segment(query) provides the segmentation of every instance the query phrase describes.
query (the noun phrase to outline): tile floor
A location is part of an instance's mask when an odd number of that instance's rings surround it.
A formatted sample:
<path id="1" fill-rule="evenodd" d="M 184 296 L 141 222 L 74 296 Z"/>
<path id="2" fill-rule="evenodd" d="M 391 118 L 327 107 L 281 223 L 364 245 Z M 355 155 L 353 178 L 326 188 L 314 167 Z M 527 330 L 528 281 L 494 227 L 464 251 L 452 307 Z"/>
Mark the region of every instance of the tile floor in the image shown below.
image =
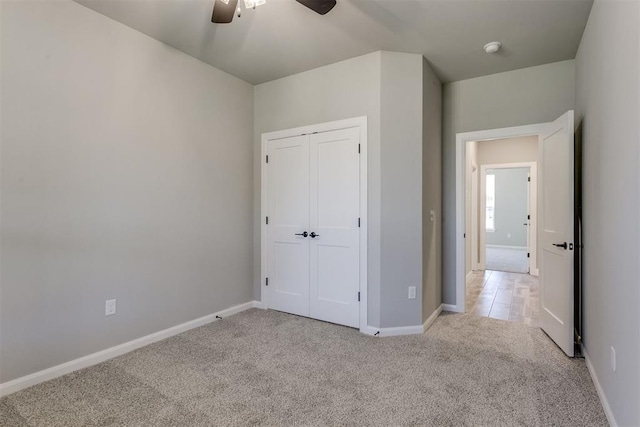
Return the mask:
<path id="1" fill-rule="evenodd" d="M 539 308 L 538 281 L 537 277 L 524 274 L 487 270 L 472 272 L 467 282 L 466 293 L 466 312 L 480 316 L 523 323 L 532 326 L 539 326 L 538 319 Z"/>

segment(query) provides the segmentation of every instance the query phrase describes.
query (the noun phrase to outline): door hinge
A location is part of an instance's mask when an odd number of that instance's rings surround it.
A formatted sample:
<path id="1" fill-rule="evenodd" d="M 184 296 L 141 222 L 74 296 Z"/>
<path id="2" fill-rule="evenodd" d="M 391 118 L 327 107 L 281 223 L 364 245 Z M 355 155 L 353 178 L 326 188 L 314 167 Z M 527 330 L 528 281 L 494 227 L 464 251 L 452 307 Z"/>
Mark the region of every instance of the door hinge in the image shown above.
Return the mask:
<path id="1" fill-rule="evenodd" d="M 360 292 L 358 292 L 358 301 L 360 301 Z"/>
<path id="2" fill-rule="evenodd" d="M 528 221 L 529 220 L 531 219 L 529 214 L 527 217 Z"/>
<path id="3" fill-rule="evenodd" d="M 265 286 L 268 286 L 269 284 L 269 278 L 267 277 L 265 281 Z"/>
<path id="4" fill-rule="evenodd" d="M 266 163 L 269 163 L 269 157 L 270 156 L 266 155 Z"/>
<path id="5" fill-rule="evenodd" d="M 361 227 L 361 220 L 362 219 L 358 218 L 358 227 Z"/>
<path id="6" fill-rule="evenodd" d="M 528 182 L 532 181 L 531 180 L 530 176 L 529 178 L 528 176 Z"/>
<path id="7" fill-rule="evenodd" d="M 361 144 L 358 144 L 358 152 L 360 155 L 361 151 Z"/>
<path id="8" fill-rule="evenodd" d="M 527 253 L 527 258 L 530 258 L 530 253 Z"/>
<path id="9" fill-rule="evenodd" d="M 463 236 L 463 238 L 466 238 L 466 233 L 464 233 Z"/>
<path id="10" fill-rule="evenodd" d="M 268 226 L 269 223 L 269 219 L 267 215 L 266 217 L 266 223 Z"/>

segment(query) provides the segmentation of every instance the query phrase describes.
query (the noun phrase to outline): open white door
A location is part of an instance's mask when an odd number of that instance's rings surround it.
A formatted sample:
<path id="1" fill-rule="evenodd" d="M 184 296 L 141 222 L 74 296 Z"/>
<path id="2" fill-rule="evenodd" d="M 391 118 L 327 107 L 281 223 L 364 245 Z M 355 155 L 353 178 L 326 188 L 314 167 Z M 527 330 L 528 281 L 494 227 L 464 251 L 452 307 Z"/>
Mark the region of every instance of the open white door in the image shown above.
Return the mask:
<path id="1" fill-rule="evenodd" d="M 574 313 L 573 270 L 574 173 L 574 111 L 568 111 L 551 124 L 548 133 L 541 138 L 540 149 L 540 216 L 541 265 L 540 274 L 540 320 L 542 328 L 568 356 L 574 356 Z"/>

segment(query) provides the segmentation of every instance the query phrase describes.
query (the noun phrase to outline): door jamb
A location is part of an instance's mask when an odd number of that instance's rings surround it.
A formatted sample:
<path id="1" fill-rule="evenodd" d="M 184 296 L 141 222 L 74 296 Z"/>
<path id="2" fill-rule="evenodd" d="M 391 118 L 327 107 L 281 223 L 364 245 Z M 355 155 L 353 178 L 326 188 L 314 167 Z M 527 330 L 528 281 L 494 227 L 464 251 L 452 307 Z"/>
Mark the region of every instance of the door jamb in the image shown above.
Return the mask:
<path id="1" fill-rule="evenodd" d="M 470 262 L 472 271 L 483 270 L 484 268 L 480 262 L 479 247 L 479 232 L 481 223 L 479 218 L 480 200 L 480 193 L 478 190 L 480 187 L 480 167 L 474 162 L 472 163 L 471 186 L 471 234 L 471 258 Z"/>
<path id="2" fill-rule="evenodd" d="M 359 266 L 359 287 L 360 291 L 359 318 L 359 330 L 364 333 L 370 333 L 371 329 L 368 325 L 367 308 L 368 308 L 367 251 L 368 245 L 367 241 L 368 229 L 367 196 L 367 116 L 353 118 L 264 133 L 261 136 L 261 205 L 260 209 L 261 213 L 260 221 L 261 225 L 261 305 L 265 310 L 269 307 L 268 296 L 266 287 L 267 267 L 267 232 L 266 217 L 268 216 L 267 207 L 267 167 L 266 159 L 268 142 L 274 140 L 297 136 L 338 130 L 357 127 L 360 129 L 360 199 L 359 203 L 360 211 L 360 230 L 359 245 L 360 249 Z"/>
<path id="3" fill-rule="evenodd" d="M 465 148 L 467 142 L 494 139 L 502 139 L 537 135 L 540 142 L 541 135 L 546 132 L 551 123 L 539 123 L 528 125 L 460 133 L 456 133 L 456 153 L 455 166 L 456 170 L 455 227 L 455 252 L 455 280 L 456 296 L 455 305 L 446 304 L 448 311 L 465 312 L 466 297 L 465 292 L 466 288 L 465 271 L 465 182 Z"/>

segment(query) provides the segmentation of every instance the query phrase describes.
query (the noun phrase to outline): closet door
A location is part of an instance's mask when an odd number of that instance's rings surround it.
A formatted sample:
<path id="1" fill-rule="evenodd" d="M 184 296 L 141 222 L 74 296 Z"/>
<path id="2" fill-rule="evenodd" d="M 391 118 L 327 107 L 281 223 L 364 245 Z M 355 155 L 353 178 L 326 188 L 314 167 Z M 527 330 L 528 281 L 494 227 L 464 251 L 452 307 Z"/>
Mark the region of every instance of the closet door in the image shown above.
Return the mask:
<path id="1" fill-rule="evenodd" d="M 359 327 L 359 190 L 359 128 L 346 129 L 310 135 L 310 233 L 310 288 L 310 317 L 353 327 Z"/>
<path id="2" fill-rule="evenodd" d="M 269 308 L 309 317 L 309 268 L 310 261 L 309 238 L 304 236 L 304 232 L 309 232 L 309 149 L 308 136 L 299 136 L 269 142 L 267 150 L 268 158 L 267 178 L 268 212 L 269 223 L 267 230 L 267 268 L 269 281 L 267 286 Z"/>

